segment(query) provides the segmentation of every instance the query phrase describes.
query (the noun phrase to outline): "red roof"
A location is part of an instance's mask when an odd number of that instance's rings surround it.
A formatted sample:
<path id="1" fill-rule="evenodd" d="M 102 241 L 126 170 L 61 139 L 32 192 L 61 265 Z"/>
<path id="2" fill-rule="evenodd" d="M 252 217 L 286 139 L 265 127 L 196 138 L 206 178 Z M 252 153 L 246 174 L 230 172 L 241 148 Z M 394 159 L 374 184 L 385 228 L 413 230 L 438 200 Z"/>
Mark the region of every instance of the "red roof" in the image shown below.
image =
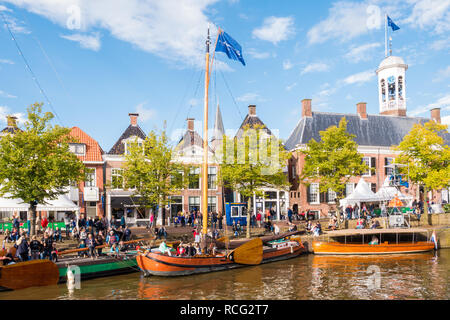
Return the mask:
<path id="1" fill-rule="evenodd" d="M 103 161 L 102 157 L 103 151 L 97 141 L 95 140 L 79 128 L 74 126 L 71 130 L 70 135 L 78 139 L 77 143 L 82 143 L 86 145 L 86 151 L 84 156 L 78 156 L 81 161 L 97 161 L 101 162 Z"/>

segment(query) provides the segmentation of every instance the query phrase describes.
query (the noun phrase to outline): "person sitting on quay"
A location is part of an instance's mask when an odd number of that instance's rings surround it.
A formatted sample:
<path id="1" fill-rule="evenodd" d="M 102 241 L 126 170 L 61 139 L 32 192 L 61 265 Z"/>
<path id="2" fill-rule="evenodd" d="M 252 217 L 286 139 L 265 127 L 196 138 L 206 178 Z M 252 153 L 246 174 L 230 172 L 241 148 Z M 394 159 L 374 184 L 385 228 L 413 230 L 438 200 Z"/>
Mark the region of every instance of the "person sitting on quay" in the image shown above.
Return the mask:
<path id="1" fill-rule="evenodd" d="M 48 233 L 44 233 L 44 237 L 42 241 L 43 247 L 41 257 L 41 259 L 45 259 L 47 256 L 50 260 L 51 258 L 51 253 L 53 245 L 53 239 L 50 237 L 49 237 Z"/>
<path id="2" fill-rule="evenodd" d="M 356 229 L 364 229 L 365 227 L 364 219 L 360 218 L 359 218 L 357 222 Z"/>
<path id="3" fill-rule="evenodd" d="M 5 243 L 13 242 L 13 241 L 11 237 L 11 231 L 8 229 L 6 229 L 5 232 L 3 247 Z"/>
<path id="4" fill-rule="evenodd" d="M 89 255 L 91 258 L 92 259 L 97 258 L 97 253 L 95 250 L 96 245 L 97 245 L 95 240 L 92 234 L 89 234 L 87 239 L 86 240 L 86 246 L 89 250 Z"/>
<path id="5" fill-rule="evenodd" d="M 80 231 L 79 237 L 80 241 L 86 241 L 87 237 L 87 233 L 85 228 L 82 228 Z"/>
<path id="6" fill-rule="evenodd" d="M 58 251 L 56 246 L 56 242 L 53 242 L 52 245 L 51 253 L 51 257 L 50 260 L 54 262 L 58 262 Z"/>
<path id="7" fill-rule="evenodd" d="M 17 249 L 16 251 L 16 255 L 20 260 L 22 262 L 28 261 L 29 259 L 28 253 L 29 249 L 29 246 L 25 236 L 22 235 L 16 242 L 17 243 L 13 246 Z"/>
<path id="8" fill-rule="evenodd" d="M 314 236 L 318 236 L 322 233 L 321 226 L 320 222 L 316 222 L 316 223 L 313 228 L 312 231 L 312 232 Z"/>
<path id="9" fill-rule="evenodd" d="M 13 227 L 11 234 L 10 233 L 10 238 L 12 242 L 16 242 L 20 237 L 18 229 L 14 228 Z"/>
<path id="10" fill-rule="evenodd" d="M 41 254 L 43 249 L 43 247 L 42 243 L 38 240 L 36 235 L 33 235 L 32 237 L 32 241 L 30 242 L 31 260 L 36 260 L 41 258 Z"/>
<path id="11" fill-rule="evenodd" d="M 125 241 L 129 241 L 131 240 L 131 236 L 132 232 L 131 231 L 128 227 L 129 226 L 126 226 L 124 232 L 123 240 Z"/>
<path id="12" fill-rule="evenodd" d="M 380 227 L 379 221 L 374 219 L 372 222 L 370 229 L 376 229 Z"/>
<path id="13" fill-rule="evenodd" d="M 166 230 L 164 226 L 162 226 L 158 229 L 157 234 L 157 239 L 162 239 L 163 236 L 166 241 L 167 237 L 167 233 Z"/>
<path id="14" fill-rule="evenodd" d="M 296 231 L 298 230 L 296 225 L 294 223 L 288 222 L 289 227 L 288 230 L 290 232 Z"/>
<path id="15" fill-rule="evenodd" d="M 330 219 L 328 226 L 328 229 L 332 230 L 336 230 L 338 226 L 337 221 L 337 217 L 333 216 Z"/>
<path id="16" fill-rule="evenodd" d="M 113 230 L 111 230 L 106 238 L 106 243 L 110 246 L 111 246 L 119 242 L 119 237 L 115 234 Z"/>
<path id="17" fill-rule="evenodd" d="M 53 234 L 53 239 L 55 242 L 60 241 L 58 242 L 63 242 L 62 237 L 61 231 L 58 226 L 57 228 L 56 226 L 56 228 Z"/>
<path id="18" fill-rule="evenodd" d="M 120 255 L 119 244 L 117 243 L 115 243 L 111 246 L 110 251 L 110 255 L 111 255 L 116 258 L 118 258 Z"/>
<path id="19" fill-rule="evenodd" d="M 279 235 L 280 233 L 280 226 L 279 228 L 278 224 L 274 224 L 273 231 L 274 235 Z"/>

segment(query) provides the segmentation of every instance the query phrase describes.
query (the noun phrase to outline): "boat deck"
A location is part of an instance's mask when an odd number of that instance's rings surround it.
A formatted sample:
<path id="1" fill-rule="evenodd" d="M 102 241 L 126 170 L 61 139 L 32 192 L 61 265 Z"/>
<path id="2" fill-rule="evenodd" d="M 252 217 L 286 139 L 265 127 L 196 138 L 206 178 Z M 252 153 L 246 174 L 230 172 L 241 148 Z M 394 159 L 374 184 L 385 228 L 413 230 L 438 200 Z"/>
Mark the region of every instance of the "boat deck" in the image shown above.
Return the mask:
<path id="1" fill-rule="evenodd" d="M 323 235 L 331 237 L 336 237 L 354 235 L 367 235 L 388 234 L 393 234 L 400 233 L 404 234 L 421 233 L 430 233 L 431 230 L 423 228 L 392 228 L 390 229 L 344 229 L 332 231 L 328 231 Z"/>

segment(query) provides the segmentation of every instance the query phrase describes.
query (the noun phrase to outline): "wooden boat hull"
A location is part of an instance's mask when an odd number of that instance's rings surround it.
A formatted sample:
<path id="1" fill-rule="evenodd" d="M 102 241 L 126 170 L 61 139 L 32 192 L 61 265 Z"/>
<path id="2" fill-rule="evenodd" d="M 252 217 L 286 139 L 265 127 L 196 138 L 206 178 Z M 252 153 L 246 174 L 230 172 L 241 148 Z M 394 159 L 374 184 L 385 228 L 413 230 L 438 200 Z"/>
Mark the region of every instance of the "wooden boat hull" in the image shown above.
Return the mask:
<path id="1" fill-rule="evenodd" d="M 166 276 L 182 276 L 226 270 L 248 266 L 247 265 L 239 264 L 230 259 L 225 256 L 205 257 L 181 257 L 164 255 L 158 252 L 149 252 L 141 254 L 136 257 L 137 263 L 139 267 L 145 275 Z M 280 249 L 270 248 L 263 249 L 263 258 L 261 263 L 265 263 L 295 258 L 305 251 L 304 247 L 300 244 L 294 247 L 288 247 Z"/>
<path id="2" fill-rule="evenodd" d="M 59 278 L 59 270 L 55 263 L 49 260 L 33 260 L 31 261 L 21 262 L 6 266 L 0 267 L 0 291 L 7 290 L 15 290 L 38 286 L 57 285 Z"/>
<path id="3" fill-rule="evenodd" d="M 313 241 L 312 244 L 314 254 L 339 255 L 362 255 L 397 254 L 416 253 L 430 251 L 434 249 L 434 243 L 428 242 L 402 243 L 397 244 L 381 243 L 377 245 L 361 244 L 346 244 L 335 242 Z"/>
<path id="4" fill-rule="evenodd" d="M 139 271 L 139 270 L 135 256 L 129 256 L 125 258 L 111 258 L 107 257 L 102 259 L 92 260 L 89 258 L 80 260 L 76 259 L 68 261 L 62 261 L 57 263 L 59 270 L 59 283 L 63 283 L 67 281 L 67 271 L 70 266 L 78 267 L 80 274 L 80 280 L 84 280 L 130 273 Z"/>

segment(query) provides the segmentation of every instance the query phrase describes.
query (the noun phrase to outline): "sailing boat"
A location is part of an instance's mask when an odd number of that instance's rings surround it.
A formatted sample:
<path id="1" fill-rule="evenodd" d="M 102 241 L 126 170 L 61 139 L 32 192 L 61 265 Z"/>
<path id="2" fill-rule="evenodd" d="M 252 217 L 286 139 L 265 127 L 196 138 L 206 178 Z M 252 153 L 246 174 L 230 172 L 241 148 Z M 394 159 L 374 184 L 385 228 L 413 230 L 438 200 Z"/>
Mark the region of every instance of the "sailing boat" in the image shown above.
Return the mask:
<path id="1" fill-rule="evenodd" d="M 306 250 L 299 240 L 292 238 L 287 235 L 281 235 L 263 244 L 263 240 L 259 238 L 246 241 L 230 252 L 226 250 L 214 250 L 207 255 L 206 250 L 206 241 L 208 217 L 208 198 L 207 194 L 208 186 L 208 97 L 210 70 L 216 51 L 222 51 L 231 59 L 240 61 L 245 66 L 240 45 L 219 27 L 213 58 L 210 62 L 210 36 L 208 27 L 208 34 L 206 44 L 205 65 L 204 127 L 203 134 L 202 191 L 203 222 L 202 231 L 202 254 L 193 256 L 183 256 L 172 255 L 171 249 L 153 250 L 139 253 L 136 258 L 138 265 L 145 275 L 170 276 L 179 276 L 218 271 L 253 265 L 292 258 L 296 257 Z"/>

